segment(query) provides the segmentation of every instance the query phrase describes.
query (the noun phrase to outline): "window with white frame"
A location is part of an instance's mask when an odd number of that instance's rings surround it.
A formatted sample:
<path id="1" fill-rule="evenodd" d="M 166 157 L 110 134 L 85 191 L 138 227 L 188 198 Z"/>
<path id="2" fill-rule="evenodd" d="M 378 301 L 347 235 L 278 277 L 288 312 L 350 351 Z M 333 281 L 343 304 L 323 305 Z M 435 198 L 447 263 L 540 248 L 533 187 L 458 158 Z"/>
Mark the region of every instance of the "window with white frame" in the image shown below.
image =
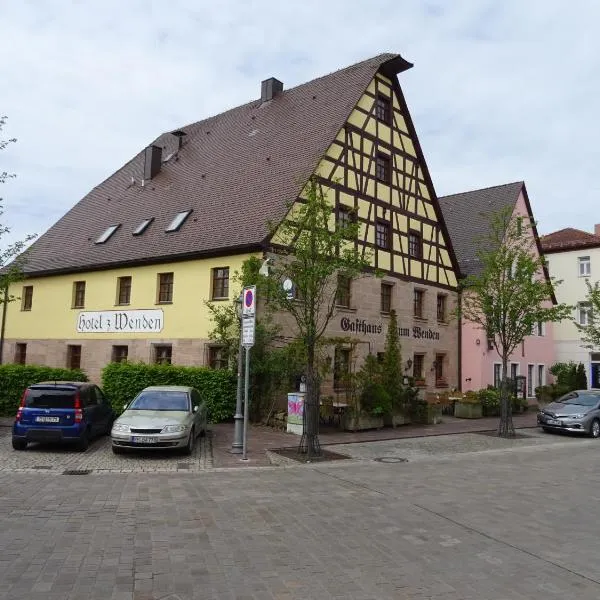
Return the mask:
<path id="1" fill-rule="evenodd" d="M 534 397 L 534 383 L 535 369 L 535 365 L 529 363 L 528 367 L 527 382 L 527 397 Z"/>
<path id="2" fill-rule="evenodd" d="M 578 257 L 578 272 L 580 277 L 585 277 L 590 276 L 591 272 L 591 262 L 589 256 L 584 256 L 582 257 Z"/>
<path id="3" fill-rule="evenodd" d="M 494 367 L 493 375 L 494 381 L 494 387 L 498 389 L 500 388 L 501 384 L 501 371 L 502 365 L 498 363 L 495 363 L 493 367 Z"/>
<path id="4" fill-rule="evenodd" d="M 519 374 L 519 364 L 517 363 L 511 363 L 510 368 L 510 378 L 514 381 Z"/>
<path id="5" fill-rule="evenodd" d="M 534 334 L 541 337 L 545 336 L 545 323 L 540 321 L 535 324 L 534 329 Z"/>
<path id="6" fill-rule="evenodd" d="M 591 307 L 589 303 L 582 302 L 578 304 L 577 315 L 577 321 L 579 325 L 586 326 L 590 324 L 590 319 Z"/>
<path id="7" fill-rule="evenodd" d="M 538 378 L 537 383 L 538 381 L 538 386 L 542 386 L 545 385 L 545 366 L 543 365 L 538 365 Z"/>

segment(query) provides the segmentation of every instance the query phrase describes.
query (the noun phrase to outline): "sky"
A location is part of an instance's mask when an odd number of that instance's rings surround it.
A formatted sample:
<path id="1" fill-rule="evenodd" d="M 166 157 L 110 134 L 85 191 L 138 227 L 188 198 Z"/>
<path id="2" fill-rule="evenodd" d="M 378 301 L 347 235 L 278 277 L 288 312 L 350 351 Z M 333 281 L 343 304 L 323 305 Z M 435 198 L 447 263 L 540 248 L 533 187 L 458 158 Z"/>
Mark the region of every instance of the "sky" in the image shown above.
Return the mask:
<path id="1" fill-rule="evenodd" d="M 595 0 L 503 0 L 253 0 L 158 0 L 0 0 L 0 114 L 9 117 L 0 139 L 18 138 L 0 153 L 0 170 L 17 174 L 0 188 L 5 210 L 0 222 L 12 230 L 0 240 L 0 246 L 33 233 L 41 234 L 93 188 L 161 134 L 260 97 L 260 81 L 274 75 L 290 87 L 386 51 L 398 53 L 415 65 L 399 77 L 438 196 L 521 180 L 525 180 L 540 234 L 571 226 L 590 231 L 600 219 L 598 204 L 600 41 L 596 41 L 600 4 Z"/>

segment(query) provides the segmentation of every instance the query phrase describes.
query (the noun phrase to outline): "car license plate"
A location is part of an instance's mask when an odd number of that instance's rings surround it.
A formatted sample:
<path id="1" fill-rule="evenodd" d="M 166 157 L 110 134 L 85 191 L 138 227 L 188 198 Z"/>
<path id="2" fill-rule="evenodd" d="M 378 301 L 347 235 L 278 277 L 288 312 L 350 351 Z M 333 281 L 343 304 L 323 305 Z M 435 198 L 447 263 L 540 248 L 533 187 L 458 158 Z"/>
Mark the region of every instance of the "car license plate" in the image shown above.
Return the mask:
<path id="1" fill-rule="evenodd" d="M 56 416 L 37 416 L 36 418 L 36 422 L 45 423 L 58 423 L 60 420 L 60 418 Z"/>
<path id="2" fill-rule="evenodd" d="M 158 438 L 154 437 L 144 436 L 132 436 L 131 440 L 133 443 L 148 444 L 154 444 L 158 442 Z"/>
<path id="3" fill-rule="evenodd" d="M 561 421 L 560 420 L 552 419 L 547 419 L 547 424 L 551 425 L 555 425 L 557 426 L 561 425 Z"/>

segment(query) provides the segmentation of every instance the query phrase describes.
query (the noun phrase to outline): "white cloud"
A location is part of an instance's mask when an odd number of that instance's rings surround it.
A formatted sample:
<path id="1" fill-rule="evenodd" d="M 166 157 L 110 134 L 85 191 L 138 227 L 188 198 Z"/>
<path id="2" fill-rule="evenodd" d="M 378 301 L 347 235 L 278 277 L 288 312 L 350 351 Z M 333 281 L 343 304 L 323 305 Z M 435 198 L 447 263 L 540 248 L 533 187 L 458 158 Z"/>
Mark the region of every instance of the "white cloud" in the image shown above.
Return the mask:
<path id="1" fill-rule="evenodd" d="M 567 11 L 558 0 L 421 2 L 417 0 L 344 0 L 288 2 L 224 0 L 218 3 L 180 0 L 166 3 L 146 0 L 89 2 L 52 0 L 4 3 L 0 9 L 1 93 L 0 113 L 10 116 L 4 137 L 18 137 L 18 143 L 0 153 L 0 166 L 19 175 L 0 189 L 5 199 L 5 220 L 17 238 L 33 231 L 41 233 L 92 188 L 163 131 L 189 123 L 258 97 L 261 79 L 276 75 L 289 87 L 384 51 L 399 52 L 416 67 L 399 76 L 439 195 L 525 179 L 542 233 L 570 225 L 589 230 L 595 218 L 589 216 L 597 198 L 596 148 L 600 127 L 595 103 L 600 91 L 595 35 L 600 6 L 580 0 L 572 0 Z"/>

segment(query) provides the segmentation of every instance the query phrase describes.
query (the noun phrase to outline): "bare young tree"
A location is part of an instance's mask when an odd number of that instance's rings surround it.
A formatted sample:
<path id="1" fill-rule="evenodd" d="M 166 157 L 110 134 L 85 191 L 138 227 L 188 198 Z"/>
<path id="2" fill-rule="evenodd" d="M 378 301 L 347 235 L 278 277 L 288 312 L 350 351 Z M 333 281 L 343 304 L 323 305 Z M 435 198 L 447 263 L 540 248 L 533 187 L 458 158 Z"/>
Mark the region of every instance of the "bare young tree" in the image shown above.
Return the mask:
<path id="1" fill-rule="evenodd" d="M 474 324 L 484 331 L 496 350 L 502 362 L 501 413 L 497 435 L 504 437 L 514 437 L 515 433 L 512 418 L 512 409 L 507 371 L 509 358 L 526 337 L 530 335 L 538 323 L 557 322 L 570 317 L 572 308 L 565 304 L 553 304 L 553 289 L 559 282 L 547 276 L 543 259 L 537 252 L 532 226 L 527 218 L 514 215 L 511 208 L 489 215 L 489 234 L 479 241 L 477 254 L 481 268 L 477 274 L 466 277 L 462 284 L 459 312 L 462 318 Z"/>
<path id="2" fill-rule="evenodd" d="M 586 278 L 587 293 L 583 308 L 587 314 L 587 324 L 583 325 L 576 321 L 573 321 L 581 334 L 581 339 L 585 347 L 592 350 L 600 348 L 600 282 L 596 281 L 593 284 Z"/>

